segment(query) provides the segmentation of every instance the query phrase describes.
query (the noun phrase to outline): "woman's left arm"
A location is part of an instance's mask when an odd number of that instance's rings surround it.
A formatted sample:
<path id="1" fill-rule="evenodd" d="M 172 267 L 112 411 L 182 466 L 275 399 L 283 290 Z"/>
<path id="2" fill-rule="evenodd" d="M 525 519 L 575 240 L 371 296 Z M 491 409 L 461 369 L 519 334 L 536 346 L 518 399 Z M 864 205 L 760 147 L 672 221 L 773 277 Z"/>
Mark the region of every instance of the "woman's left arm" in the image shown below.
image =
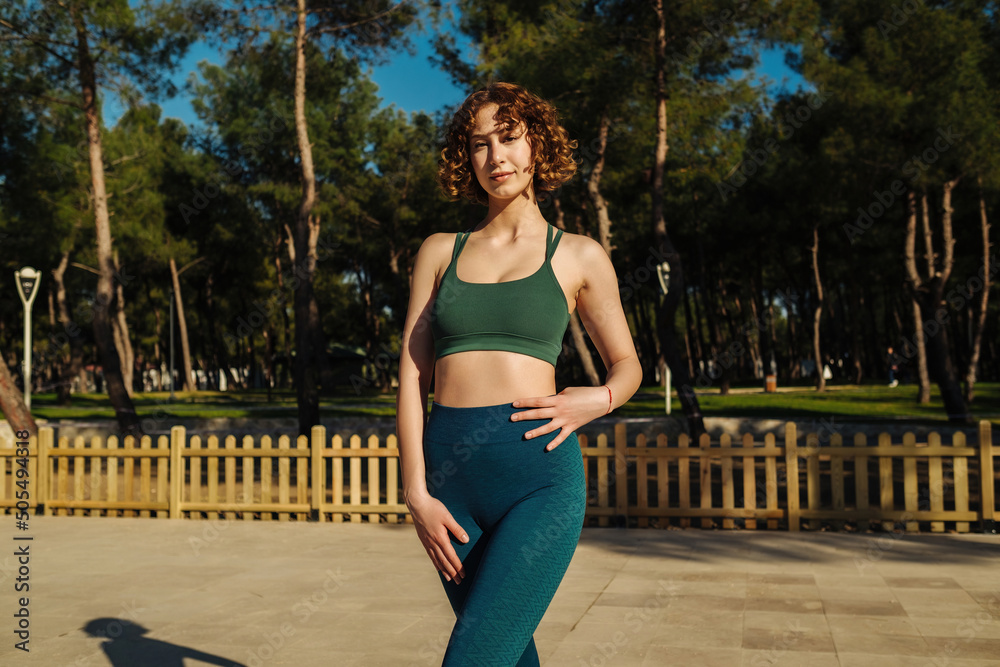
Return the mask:
<path id="1" fill-rule="evenodd" d="M 553 449 L 578 428 L 626 403 L 641 385 L 642 372 L 621 302 L 616 274 L 610 258 L 599 243 L 587 237 L 578 237 L 580 241 L 578 260 L 583 280 L 577 296 L 576 310 L 608 370 L 606 384 L 599 387 L 568 387 L 554 396 L 519 399 L 513 402 L 513 407 L 536 408 L 515 413 L 511 420 L 552 419 L 549 423 L 525 434 L 528 439 L 555 431 L 562 430 L 546 447 L 547 451 Z"/>

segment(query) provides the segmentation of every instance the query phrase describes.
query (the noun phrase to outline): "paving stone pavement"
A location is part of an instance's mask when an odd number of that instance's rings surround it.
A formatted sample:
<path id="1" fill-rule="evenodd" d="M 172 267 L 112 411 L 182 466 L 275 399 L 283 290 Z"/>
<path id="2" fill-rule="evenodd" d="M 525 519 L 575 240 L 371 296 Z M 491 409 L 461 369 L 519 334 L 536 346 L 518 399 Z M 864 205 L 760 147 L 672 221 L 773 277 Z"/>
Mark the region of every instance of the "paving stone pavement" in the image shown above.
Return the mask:
<path id="1" fill-rule="evenodd" d="M 170 520 L 137 518 L 31 517 L 28 532 L 15 531 L 14 518 L 5 514 L 0 574 L 3 590 L 0 665 L 175 667 L 198 665 L 385 667 L 437 667 L 455 620 L 437 576 L 410 525 Z M 535 636 L 543 667 L 647 667 L 677 665 L 700 667 L 869 667 L 981 667 L 1000 664 L 1000 536 L 991 535 L 921 535 L 585 528 L 572 563 Z M 20 596 L 28 596 L 30 653 L 15 648 Z M 15 592 L 19 565 L 14 550 L 29 544 L 29 592 Z"/>

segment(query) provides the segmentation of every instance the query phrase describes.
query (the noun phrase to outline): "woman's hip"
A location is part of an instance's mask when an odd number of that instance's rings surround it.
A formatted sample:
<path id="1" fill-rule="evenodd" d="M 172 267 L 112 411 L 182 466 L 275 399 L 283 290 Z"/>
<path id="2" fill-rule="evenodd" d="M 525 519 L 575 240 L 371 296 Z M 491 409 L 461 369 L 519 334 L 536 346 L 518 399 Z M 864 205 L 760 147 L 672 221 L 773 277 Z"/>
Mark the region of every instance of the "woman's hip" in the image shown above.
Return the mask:
<path id="1" fill-rule="evenodd" d="M 528 439 L 523 434 L 549 424 L 549 419 L 510 421 L 510 415 L 524 410 L 508 404 L 463 408 L 450 407 L 434 403 L 425 429 L 424 448 L 426 469 L 430 482 L 456 479 L 489 487 L 501 483 L 519 488 L 549 485 L 566 485 L 584 487 L 582 457 L 576 433 L 572 433 L 550 452 L 544 448 L 560 434 L 558 430 Z"/>

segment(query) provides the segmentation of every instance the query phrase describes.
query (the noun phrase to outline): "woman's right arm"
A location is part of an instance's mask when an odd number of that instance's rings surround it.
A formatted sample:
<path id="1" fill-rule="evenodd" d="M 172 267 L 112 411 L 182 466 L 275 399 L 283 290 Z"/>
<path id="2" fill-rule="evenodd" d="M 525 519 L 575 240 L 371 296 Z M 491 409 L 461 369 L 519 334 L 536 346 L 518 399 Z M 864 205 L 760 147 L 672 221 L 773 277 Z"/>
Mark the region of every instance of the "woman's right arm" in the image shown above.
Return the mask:
<path id="1" fill-rule="evenodd" d="M 439 261 L 434 261 L 441 234 L 434 234 L 425 240 L 417 253 L 411 274 L 409 303 L 404 325 L 399 363 L 399 379 L 396 408 L 396 421 L 401 461 L 404 502 L 428 496 L 422 447 L 423 434 L 426 418 L 426 408 L 434 366 L 434 343 L 431 328 L 432 310 L 437 291 L 436 283 Z"/>
<path id="2" fill-rule="evenodd" d="M 450 253 L 449 235 L 438 233 L 427 238 L 417 253 L 412 272 L 409 303 L 404 326 L 399 363 L 399 382 L 396 407 L 396 429 L 399 446 L 404 500 L 413 517 L 418 536 L 436 568 L 449 579 L 459 583 L 464 576 L 461 562 L 450 541 L 449 531 L 464 543 L 468 539 L 465 532 L 442 503 L 430 495 L 425 479 L 423 444 L 427 402 L 435 359 L 434 342 L 431 328 L 432 312 L 437 290 L 437 272 L 443 261 L 444 253 Z"/>

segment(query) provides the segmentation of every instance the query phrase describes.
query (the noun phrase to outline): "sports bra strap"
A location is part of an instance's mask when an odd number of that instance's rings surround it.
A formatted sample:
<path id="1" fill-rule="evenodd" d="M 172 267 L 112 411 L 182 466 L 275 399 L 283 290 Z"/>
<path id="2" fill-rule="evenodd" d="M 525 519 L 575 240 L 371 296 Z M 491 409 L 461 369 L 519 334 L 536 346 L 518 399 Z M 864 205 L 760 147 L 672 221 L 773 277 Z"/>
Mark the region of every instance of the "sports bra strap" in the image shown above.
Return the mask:
<path id="1" fill-rule="evenodd" d="M 554 248 L 557 244 L 563 233 L 561 229 L 557 229 L 550 225 L 548 236 L 551 240 L 547 239 L 546 252 L 546 256 L 545 260 L 546 262 L 550 261 L 552 254 L 554 254 Z M 553 236 L 552 232 L 553 228 L 555 231 Z"/>
<path id="2" fill-rule="evenodd" d="M 468 238 L 468 233 L 459 232 L 456 237 L 456 241 L 453 249 L 453 253 L 452 262 L 455 262 L 460 254 Z"/>
<path id="3" fill-rule="evenodd" d="M 545 262 L 549 262 L 553 253 L 553 248 L 557 245 L 563 231 L 549 224 L 547 231 Z M 470 231 L 457 233 L 456 240 L 453 249 L 452 261 L 455 262 L 462 251 L 469 237 Z"/>

